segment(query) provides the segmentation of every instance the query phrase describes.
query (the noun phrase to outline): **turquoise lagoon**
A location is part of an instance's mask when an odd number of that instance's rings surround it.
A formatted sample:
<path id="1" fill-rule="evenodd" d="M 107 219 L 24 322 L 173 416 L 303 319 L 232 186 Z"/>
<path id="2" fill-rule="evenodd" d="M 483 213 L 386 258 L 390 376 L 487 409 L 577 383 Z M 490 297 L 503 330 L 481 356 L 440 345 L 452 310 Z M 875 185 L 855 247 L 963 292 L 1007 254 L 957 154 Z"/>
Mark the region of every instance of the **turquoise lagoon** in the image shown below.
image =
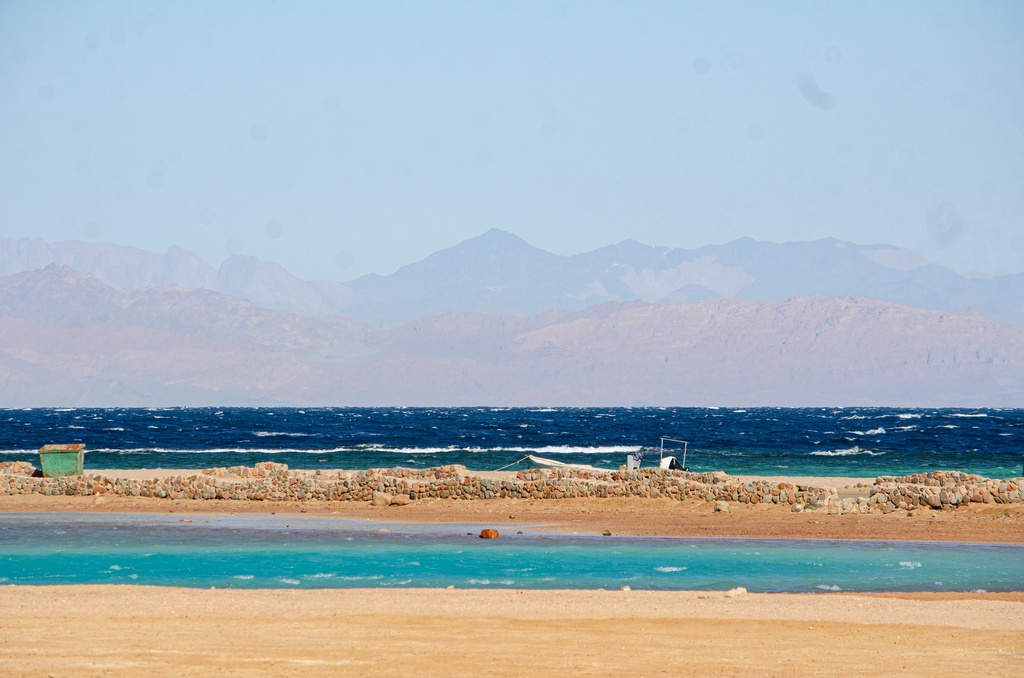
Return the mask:
<path id="1" fill-rule="evenodd" d="M 971 543 L 603 537 L 545 534 L 527 525 L 437 525 L 388 524 L 324 517 L 264 516 L 32 513 L 0 515 L 0 585 L 115 584 L 233 588 L 453 587 L 465 588 L 566 589 L 630 588 L 658 590 L 720 590 L 740 586 L 763 592 L 1024 590 L 1024 546 Z M 482 527 L 499 527 L 503 537 L 494 541 L 477 538 Z"/>

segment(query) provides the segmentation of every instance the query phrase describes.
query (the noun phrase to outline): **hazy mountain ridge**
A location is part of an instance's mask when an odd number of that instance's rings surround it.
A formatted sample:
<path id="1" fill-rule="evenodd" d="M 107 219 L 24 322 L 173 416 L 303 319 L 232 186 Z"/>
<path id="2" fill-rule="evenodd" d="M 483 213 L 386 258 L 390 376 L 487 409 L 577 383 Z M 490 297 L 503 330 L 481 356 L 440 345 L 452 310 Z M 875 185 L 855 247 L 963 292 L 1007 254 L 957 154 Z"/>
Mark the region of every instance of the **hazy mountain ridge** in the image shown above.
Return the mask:
<path id="1" fill-rule="evenodd" d="M 531 315 L 550 308 L 581 309 L 598 302 L 639 300 L 655 303 L 733 298 L 780 301 L 797 296 L 857 296 L 936 310 L 959 311 L 973 306 L 995 320 L 1024 324 L 1024 274 L 981 279 L 968 279 L 907 251 L 885 245 L 857 245 L 832 239 L 781 244 L 761 242 L 745 238 L 723 245 L 712 245 L 693 250 L 648 246 L 631 240 L 569 257 L 558 256 L 530 246 L 513 235 L 496 229 L 434 254 L 389 276 L 364 276 L 348 283 L 354 302 L 344 311 L 347 316 L 384 326 L 454 310 Z"/>
<path id="2" fill-rule="evenodd" d="M 342 316 L 384 327 L 394 327 L 412 320 L 450 312 L 529 316 L 551 309 L 578 310 L 607 301 L 642 301 L 657 303 L 733 298 L 780 301 L 802 296 L 856 296 L 941 311 L 960 311 L 972 307 L 1001 322 L 1024 324 L 1024 273 L 986 278 L 969 278 L 932 263 L 911 252 L 886 245 L 858 245 L 833 239 L 779 244 L 746 239 L 689 250 L 645 245 L 631 240 L 573 256 L 561 256 L 536 248 L 508 232 L 492 229 L 481 235 L 437 252 L 390 275 L 368 275 L 346 282 L 300 280 L 279 264 L 236 255 L 228 259 L 216 271 L 197 256 L 175 247 L 162 256 L 120 246 L 70 242 L 48 245 L 38 240 L 0 240 L 0 273 L 9 275 L 54 263 L 72 266 L 124 291 L 175 284 L 191 288 L 206 288 L 245 299 L 265 308 L 307 316 Z"/>
<path id="3" fill-rule="evenodd" d="M 857 298 L 797 298 L 782 303 L 731 299 L 686 303 L 607 302 L 576 311 L 554 310 L 526 317 L 450 312 L 384 330 L 342 318 L 308 318 L 269 310 L 218 292 L 169 287 L 122 292 L 65 266 L 0 278 L 0 407 L 276 404 L 313 405 L 773 405 L 1024 406 L 1024 327 L 1004 325 L 971 313 L 941 313 Z"/>
<path id="4" fill-rule="evenodd" d="M 71 241 L 48 243 L 38 238 L 9 239 L 0 237 L 0 277 L 40 269 L 52 264 L 64 265 L 95 276 L 112 287 L 126 291 L 151 286 L 180 285 L 195 288 L 203 287 L 213 289 L 216 285 L 217 271 L 196 254 L 178 247 L 171 247 L 165 254 L 157 254 L 129 246 Z"/>
<path id="5" fill-rule="evenodd" d="M 0 277 L 46 268 L 50 265 L 65 266 L 90 275 L 118 290 L 131 291 L 151 286 L 160 287 L 176 285 L 192 289 L 207 289 L 242 298 L 264 307 L 289 313 L 312 316 L 341 315 L 352 294 L 343 283 L 331 281 L 304 281 L 294 276 L 278 263 L 260 261 L 252 257 L 231 256 L 216 270 L 196 254 L 174 246 L 162 255 L 126 246 L 69 241 L 48 244 L 38 238 L 10 239 L 0 238 Z"/>

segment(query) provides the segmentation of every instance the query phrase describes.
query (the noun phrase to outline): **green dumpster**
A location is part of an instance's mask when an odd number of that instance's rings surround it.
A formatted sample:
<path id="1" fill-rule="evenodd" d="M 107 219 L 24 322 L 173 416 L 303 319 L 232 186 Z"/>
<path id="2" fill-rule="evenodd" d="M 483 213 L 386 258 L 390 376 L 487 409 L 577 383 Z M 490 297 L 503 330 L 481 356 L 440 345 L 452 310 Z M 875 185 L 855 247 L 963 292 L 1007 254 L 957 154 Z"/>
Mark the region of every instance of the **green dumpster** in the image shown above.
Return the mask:
<path id="1" fill-rule="evenodd" d="M 54 477 L 74 475 L 83 475 L 85 445 L 80 443 L 73 444 L 46 444 L 39 450 L 42 473 L 44 477 Z"/>

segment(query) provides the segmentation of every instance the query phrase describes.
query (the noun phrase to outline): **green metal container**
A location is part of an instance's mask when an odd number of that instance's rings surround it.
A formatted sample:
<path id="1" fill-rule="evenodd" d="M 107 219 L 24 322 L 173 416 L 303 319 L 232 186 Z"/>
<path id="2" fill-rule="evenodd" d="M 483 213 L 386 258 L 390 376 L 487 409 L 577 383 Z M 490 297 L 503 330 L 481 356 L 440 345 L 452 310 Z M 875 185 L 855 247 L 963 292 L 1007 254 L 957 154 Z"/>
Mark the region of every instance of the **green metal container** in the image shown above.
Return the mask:
<path id="1" fill-rule="evenodd" d="M 85 445 L 80 443 L 73 444 L 49 444 L 44 446 L 39 450 L 42 473 L 44 477 L 56 477 L 74 475 L 82 475 L 84 466 L 84 453 Z"/>

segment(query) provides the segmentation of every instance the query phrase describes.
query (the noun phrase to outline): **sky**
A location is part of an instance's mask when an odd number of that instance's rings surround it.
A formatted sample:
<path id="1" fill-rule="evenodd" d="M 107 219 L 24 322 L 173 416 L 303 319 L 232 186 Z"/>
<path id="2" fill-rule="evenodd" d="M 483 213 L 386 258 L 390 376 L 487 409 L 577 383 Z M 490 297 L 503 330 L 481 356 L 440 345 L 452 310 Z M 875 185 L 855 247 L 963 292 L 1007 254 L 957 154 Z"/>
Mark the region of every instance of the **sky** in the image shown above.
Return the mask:
<path id="1" fill-rule="evenodd" d="M 775 242 L 836 238 L 906 247 L 962 273 L 1005 274 L 1024 268 L 1024 3 L 942 1 L 544 2 L 347 2 L 0 0 L 0 237 L 111 242 L 160 252 L 175 244 L 198 253 L 215 266 L 234 253 L 280 262 L 301 278 L 347 280 L 366 273 L 387 273 L 492 228 L 504 229 L 547 251 L 569 255 L 630 239 L 653 245 L 692 248 L 748 237 Z"/>

